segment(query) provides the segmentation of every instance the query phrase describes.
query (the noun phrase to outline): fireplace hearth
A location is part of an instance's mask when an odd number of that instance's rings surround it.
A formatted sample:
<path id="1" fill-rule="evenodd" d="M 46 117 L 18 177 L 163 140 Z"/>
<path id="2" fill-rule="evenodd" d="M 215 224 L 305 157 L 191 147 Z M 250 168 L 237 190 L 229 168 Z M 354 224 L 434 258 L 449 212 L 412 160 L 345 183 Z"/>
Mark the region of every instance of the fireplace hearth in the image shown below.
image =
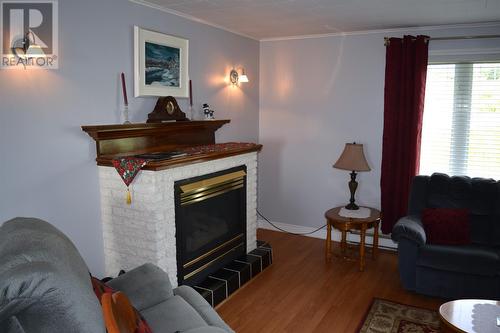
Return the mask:
<path id="1" fill-rule="evenodd" d="M 230 262 L 246 253 L 246 209 L 247 205 L 246 200 L 246 165 L 236 167 L 205 175 L 177 181 L 174 186 L 175 196 L 176 249 L 177 257 L 177 276 L 178 284 L 195 285 Z"/>

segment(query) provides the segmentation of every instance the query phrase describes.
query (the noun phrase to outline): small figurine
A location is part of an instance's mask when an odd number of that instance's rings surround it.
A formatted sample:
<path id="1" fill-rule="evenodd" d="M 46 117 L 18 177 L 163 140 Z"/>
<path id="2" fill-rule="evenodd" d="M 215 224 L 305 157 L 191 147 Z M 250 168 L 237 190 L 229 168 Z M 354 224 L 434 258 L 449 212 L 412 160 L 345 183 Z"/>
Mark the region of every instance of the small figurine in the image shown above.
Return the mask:
<path id="1" fill-rule="evenodd" d="M 215 119 L 214 114 L 214 110 L 211 110 L 209 105 L 206 103 L 204 103 L 202 107 L 203 109 L 203 113 L 205 117 L 206 120 L 211 120 Z"/>

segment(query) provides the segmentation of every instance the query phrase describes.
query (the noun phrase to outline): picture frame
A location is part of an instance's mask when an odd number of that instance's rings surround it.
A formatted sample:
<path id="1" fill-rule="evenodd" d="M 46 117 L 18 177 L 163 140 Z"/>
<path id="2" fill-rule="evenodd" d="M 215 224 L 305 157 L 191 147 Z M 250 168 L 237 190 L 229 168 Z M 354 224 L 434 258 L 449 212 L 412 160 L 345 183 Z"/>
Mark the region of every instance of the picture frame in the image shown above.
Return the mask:
<path id="1" fill-rule="evenodd" d="M 172 96 L 180 98 L 188 98 L 189 94 L 188 63 L 189 41 L 186 39 L 140 28 L 134 25 L 134 97 L 149 96 Z"/>

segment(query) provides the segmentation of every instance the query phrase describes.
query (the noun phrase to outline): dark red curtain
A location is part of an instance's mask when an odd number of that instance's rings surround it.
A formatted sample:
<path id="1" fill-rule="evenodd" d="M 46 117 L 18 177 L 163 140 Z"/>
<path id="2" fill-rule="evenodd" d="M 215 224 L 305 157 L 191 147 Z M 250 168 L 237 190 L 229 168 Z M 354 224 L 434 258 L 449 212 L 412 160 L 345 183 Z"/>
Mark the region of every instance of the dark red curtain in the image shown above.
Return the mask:
<path id="1" fill-rule="evenodd" d="M 390 38 L 386 50 L 384 126 L 381 178 L 381 207 L 383 216 L 382 233 L 390 233 L 393 226 L 401 216 L 406 215 L 410 188 L 413 177 L 418 173 L 419 166 L 421 137 L 428 56 L 428 36 L 404 36 L 404 38 Z"/>

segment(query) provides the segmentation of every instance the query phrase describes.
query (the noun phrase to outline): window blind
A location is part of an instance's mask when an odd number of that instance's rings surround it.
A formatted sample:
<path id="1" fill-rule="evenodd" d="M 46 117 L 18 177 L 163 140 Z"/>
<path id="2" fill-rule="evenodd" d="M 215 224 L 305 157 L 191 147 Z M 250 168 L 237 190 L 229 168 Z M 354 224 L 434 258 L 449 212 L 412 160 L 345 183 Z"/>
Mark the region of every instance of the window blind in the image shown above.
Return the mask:
<path id="1" fill-rule="evenodd" d="M 420 166 L 420 174 L 430 175 L 434 172 L 442 172 L 451 175 L 467 175 L 471 177 L 485 177 L 500 180 L 500 63 L 455 63 L 453 64 L 432 64 L 428 66 L 422 136 Z"/>

